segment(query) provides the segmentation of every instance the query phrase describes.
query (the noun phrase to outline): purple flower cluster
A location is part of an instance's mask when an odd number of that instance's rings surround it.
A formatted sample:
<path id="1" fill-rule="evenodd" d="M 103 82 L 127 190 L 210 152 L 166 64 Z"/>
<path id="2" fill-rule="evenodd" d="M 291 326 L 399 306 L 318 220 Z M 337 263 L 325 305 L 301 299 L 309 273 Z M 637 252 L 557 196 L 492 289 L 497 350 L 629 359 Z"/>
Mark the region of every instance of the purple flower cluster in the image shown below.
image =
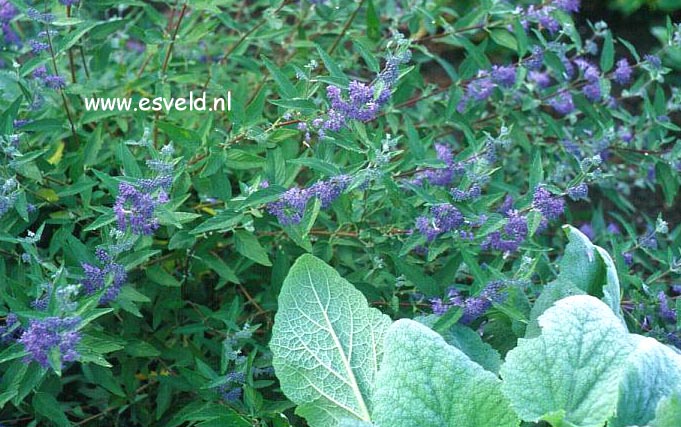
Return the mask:
<path id="1" fill-rule="evenodd" d="M 567 194 L 572 200 L 576 201 L 586 199 L 588 195 L 588 187 L 586 183 L 581 183 L 575 186 L 567 188 Z"/>
<path id="2" fill-rule="evenodd" d="M 13 313 L 9 313 L 5 319 L 5 325 L 0 327 L 0 344 L 17 339 L 21 331 L 20 326 L 17 315 Z"/>
<path id="3" fill-rule="evenodd" d="M 428 168 L 417 172 L 411 182 L 416 185 L 421 185 L 425 180 L 432 185 L 441 186 L 446 186 L 450 184 L 455 176 L 462 175 L 465 171 L 464 164 L 454 161 L 454 156 L 448 144 L 436 143 L 434 146 L 436 153 L 437 159 L 445 163 L 445 168 Z"/>
<path id="4" fill-rule="evenodd" d="M 81 1 L 79 0 L 59 0 L 59 2 L 63 5 L 68 6 L 72 6 L 77 4 Z"/>
<path id="5" fill-rule="evenodd" d="M 0 217 L 6 213 L 13 208 L 17 200 L 19 194 L 18 191 L 18 183 L 15 178 L 10 178 L 5 180 L 0 187 Z M 0 181 L 2 181 L 1 177 Z"/>
<path id="6" fill-rule="evenodd" d="M 467 190 L 463 190 L 459 188 L 453 188 L 450 192 L 454 201 L 458 202 L 462 202 L 472 200 L 478 198 L 482 193 L 481 187 L 477 184 L 472 184 Z"/>
<path id="7" fill-rule="evenodd" d="M 669 306 L 669 301 L 667 296 L 664 292 L 660 291 L 658 294 L 659 308 L 659 313 L 662 320 L 668 323 L 676 324 L 677 320 L 677 314 L 676 309 Z"/>
<path id="8" fill-rule="evenodd" d="M 532 50 L 532 55 L 525 59 L 523 63 L 527 69 L 533 71 L 537 71 L 541 69 L 543 65 L 544 57 L 544 52 L 541 46 L 534 46 Z"/>
<path id="9" fill-rule="evenodd" d="M 530 20 L 537 22 L 540 26 L 548 31 L 552 35 L 559 31 L 561 28 L 561 23 L 551 14 L 557 9 L 551 5 L 538 6 L 530 5 L 522 14 L 527 17 L 521 21 L 523 28 L 527 31 L 530 25 Z"/>
<path id="10" fill-rule="evenodd" d="M 10 21 L 17 15 L 17 9 L 7 0 L 0 0 L 0 26 L 3 38 L 5 42 L 9 45 L 13 44 L 18 46 L 20 43 L 20 39 L 16 32 L 12 29 L 10 25 Z"/>
<path id="11" fill-rule="evenodd" d="M 107 279 L 111 280 L 110 285 L 100 299 L 100 304 L 106 304 L 116 299 L 122 287 L 127 280 L 127 273 L 123 265 L 114 262 L 105 251 L 98 249 L 96 253 L 99 260 L 105 265 L 101 268 L 87 263 L 82 263 L 81 265 L 84 271 L 84 278 L 82 282 L 86 294 L 91 295 L 107 286 Z"/>
<path id="12" fill-rule="evenodd" d="M 29 18 L 35 21 L 43 23 L 51 23 L 54 21 L 55 17 L 52 13 L 45 13 L 41 12 L 34 8 L 29 8 L 26 13 Z"/>
<path id="13" fill-rule="evenodd" d="M 80 341 L 81 335 L 76 329 L 81 320 L 79 317 L 61 318 L 57 317 L 49 317 L 42 319 L 31 319 L 28 327 L 17 341 L 23 345 L 28 353 L 27 359 L 35 361 L 45 368 L 50 367 L 49 356 L 55 348 L 58 349 L 62 362 L 76 361 L 79 356 L 76 347 Z"/>
<path id="14" fill-rule="evenodd" d="M 583 86 L 582 91 L 586 98 L 592 102 L 597 102 L 601 100 L 602 96 L 600 84 L 600 72 L 596 66 L 581 58 L 576 58 L 574 62 L 580 70 L 584 78 L 587 82 L 587 84 Z"/>
<path id="15" fill-rule="evenodd" d="M 449 232 L 454 230 L 461 226 L 464 222 L 464 218 L 460 211 L 455 206 L 448 204 L 441 204 L 430 207 L 430 216 L 421 216 L 416 219 L 415 228 L 419 233 L 426 237 L 427 241 L 432 241 L 441 234 Z"/>
<path id="16" fill-rule="evenodd" d="M 169 200 L 166 192 L 162 189 L 155 195 L 127 183 L 121 183 L 119 186 L 119 193 L 116 199 L 113 209 L 116 216 L 118 229 L 124 233 L 129 227 L 133 234 L 144 235 L 150 235 L 154 233 L 159 226 L 158 220 L 154 215 L 156 208 Z"/>
<path id="17" fill-rule="evenodd" d="M 219 386 L 218 388 L 218 392 L 223 400 L 230 403 L 234 403 L 238 401 L 241 397 L 242 393 L 242 387 L 246 380 L 245 375 L 241 372 L 231 372 L 226 375 L 226 383 Z"/>
<path id="18" fill-rule="evenodd" d="M 662 67 L 662 62 L 659 56 L 650 54 L 646 54 L 644 57 L 645 62 L 654 70 L 655 70 L 659 71 Z"/>
<path id="19" fill-rule="evenodd" d="M 467 84 L 464 95 L 457 106 L 458 112 L 463 112 L 471 100 L 472 101 L 479 102 L 487 100 L 494 93 L 494 89 L 498 87 L 505 88 L 512 88 L 515 84 L 517 80 L 517 67 L 513 65 L 503 66 L 505 65 L 493 65 L 490 71 L 484 70 L 479 71 L 476 77 Z M 540 48 L 539 51 L 535 50 L 535 54 L 528 60 L 532 65 L 541 67 L 543 59 L 543 53 Z"/>
<path id="20" fill-rule="evenodd" d="M 515 85 L 517 78 L 517 70 L 515 66 L 503 66 L 493 65 L 491 72 L 491 77 L 494 83 L 502 87 L 509 88 L 513 87 Z"/>
<path id="21" fill-rule="evenodd" d="M 516 251 L 528 236 L 528 227 L 526 218 L 514 210 L 509 210 L 507 214 L 507 222 L 501 231 L 496 231 L 489 234 L 481 244 L 482 250 L 496 250 L 504 252 L 512 252 Z"/>
<path id="22" fill-rule="evenodd" d="M 29 43 L 34 54 L 39 54 L 49 49 L 49 45 L 48 43 L 36 40 L 30 40 Z"/>
<path id="23" fill-rule="evenodd" d="M 549 104 L 559 115 L 566 115 L 574 111 L 575 107 L 572 95 L 569 91 L 561 91 L 549 100 Z"/>
<path id="24" fill-rule="evenodd" d="M 379 75 L 379 79 L 383 82 L 386 87 L 392 87 L 396 83 L 399 76 L 399 66 L 408 63 L 411 59 L 411 50 L 405 49 L 404 51 L 395 55 L 389 54 L 386 60 L 386 65 Z"/>
<path id="25" fill-rule="evenodd" d="M 616 68 L 613 74 L 614 80 L 621 85 L 628 84 L 631 80 L 632 75 L 633 71 L 627 59 L 623 58 L 617 61 Z"/>
<path id="26" fill-rule="evenodd" d="M 66 82 L 64 78 L 60 76 L 56 75 L 49 75 L 46 66 L 40 66 L 33 71 L 33 77 L 42 83 L 44 87 L 55 90 L 60 90 L 66 88 Z"/>
<path id="27" fill-rule="evenodd" d="M 554 0 L 552 5 L 559 9 L 569 13 L 574 13 L 579 12 L 581 0 Z"/>
<path id="28" fill-rule="evenodd" d="M 556 219 L 563 214 L 565 207 L 565 203 L 563 197 L 553 196 L 544 186 L 538 186 L 534 192 L 532 206 L 541 213 L 546 220 L 551 220 Z"/>
<path id="29" fill-rule="evenodd" d="M 320 181 L 307 188 L 302 189 L 293 187 L 282 194 L 279 200 L 267 204 L 266 208 L 269 213 L 277 217 L 279 223 L 284 226 L 300 223 L 303 217 L 305 209 L 309 200 L 315 197 L 320 200 L 322 208 L 327 208 L 347 189 L 351 182 L 350 176 L 346 175 L 340 175 L 325 181 Z"/>
<path id="30" fill-rule="evenodd" d="M 376 118 L 382 106 L 386 104 L 390 97 L 391 91 L 389 87 L 383 87 L 378 94 L 376 86 L 368 86 L 357 81 L 352 81 L 349 86 L 348 91 L 348 100 L 343 99 L 341 89 L 335 86 L 331 86 L 327 87 L 327 97 L 331 104 L 331 108 L 327 114 L 327 118 L 321 125 L 323 129 L 334 131 L 338 131 L 344 127 L 349 120 L 356 120 L 364 122 L 372 120 Z"/>
<path id="31" fill-rule="evenodd" d="M 456 306 L 463 308 L 463 314 L 458 322 L 467 326 L 482 316 L 492 307 L 493 303 L 502 303 L 507 297 L 507 293 L 505 290 L 508 282 L 501 280 L 489 282 L 478 297 L 471 296 L 464 298 L 459 291 L 453 288 L 449 289 L 446 300 L 438 298 L 434 298 L 430 300 L 432 310 L 434 314 L 440 315 L 444 314 L 451 308 Z"/>

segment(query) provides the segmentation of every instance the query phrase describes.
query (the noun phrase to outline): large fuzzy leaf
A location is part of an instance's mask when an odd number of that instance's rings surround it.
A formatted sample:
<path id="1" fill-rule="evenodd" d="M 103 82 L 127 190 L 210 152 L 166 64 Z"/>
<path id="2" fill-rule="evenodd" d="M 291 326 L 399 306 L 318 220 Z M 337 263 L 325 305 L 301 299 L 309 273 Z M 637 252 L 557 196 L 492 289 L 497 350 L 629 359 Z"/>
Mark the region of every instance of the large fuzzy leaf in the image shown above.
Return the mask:
<path id="1" fill-rule="evenodd" d="M 560 300 L 538 319 L 542 334 L 536 338 L 519 340 L 519 346 L 509 352 L 500 372 L 503 379 L 502 389 L 521 418 L 527 421 L 546 420 L 557 426 L 602 427 L 615 412 L 622 367 L 632 349 L 628 332 L 609 307 L 595 297 L 579 295 Z"/>
<path id="2" fill-rule="evenodd" d="M 648 338 L 637 335 L 632 335 L 632 341 L 637 345 L 627 361 L 620 387 L 618 408 L 616 417 L 607 424 L 612 427 L 618 427 L 646 425 L 655 418 L 658 405 L 664 398 L 675 392 L 681 393 L 681 355 L 652 338 Z M 681 418 L 679 418 L 676 425 L 681 425 Z"/>
<path id="3" fill-rule="evenodd" d="M 620 321 L 624 324 L 620 306 L 620 285 L 615 265 L 607 251 L 591 243 L 587 236 L 572 226 L 567 225 L 563 227 L 569 241 L 562 258 L 559 263 L 560 273 L 554 282 L 548 284 L 532 309 L 530 320 L 526 333 L 526 338 L 531 338 L 537 336 L 539 332 L 537 318 L 555 302 L 569 295 L 584 293 L 600 298 L 609 306 L 614 314 L 619 317 Z"/>
<path id="4" fill-rule="evenodd" d="M 656 417 L 650 427 L 678 427 L 681 419 L 681 393 L 676 393 L 661 400 L 656 411 Z"/>
<path id="5" fill-rule="evenodd" d="M 381 359 L 383 338 L 391 320 L 374 308 L 369 308 L 365 297 L 333 269 L 312 255 L 303 255 L 295 263 L 284 282 L 279 298 L 279 310 L 275 317 L 272 340 L 270 344 L 274 356 L 273 364 L 283 390 L 287 397 L 299 405 L 297 412 L 306 418 L 311 426 L 335 427 L 345 418 L 370 421 L 372 385 Z"/>
<path id="6" fill-rule="evenodd" d="M 442 337 L 430 329 L 415 321 L 404 319 L 396 322 L 389 328 L 385 339 L 384 356 L 376 381 L 373 418 L 375 424 L 380 427 L 446 427 L 455 426 L 478 427 L 508 427 L 517 426 L 519 421 L 500 390 L 500 380 L 495 375 L 469 359 L 461 350 L 447 344 Z"/>

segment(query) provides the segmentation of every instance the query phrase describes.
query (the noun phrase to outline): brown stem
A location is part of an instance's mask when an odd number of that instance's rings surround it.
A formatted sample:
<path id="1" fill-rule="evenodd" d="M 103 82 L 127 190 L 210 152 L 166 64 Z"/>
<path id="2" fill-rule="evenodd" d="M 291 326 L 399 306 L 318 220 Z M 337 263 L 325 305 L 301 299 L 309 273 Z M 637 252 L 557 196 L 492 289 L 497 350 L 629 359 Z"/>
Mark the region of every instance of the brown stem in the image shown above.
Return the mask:
<path id="1" fill-rule="evenodd" d="M 359 11 L 364 4 L 366 0 L 361 0 L 359 5 L 348 19 L 345 24 L 341 32 L 335 40 L 328 52 L 329 56 L 333 53 L 339 44 L 342 38 L 344 37 L 350 26 L 356 17 Z"/>
<path id="2" fill-rule="evenodd" d="M 77 145 L 79 141 L 75 127 L 75 126 L 68 104 L 67 99 L 62 89 L 58 89 L 62 99 L 64 108 L 69 122 L 74 141 Z M 57 68 L 56 58 L 51 37 L 49 25 L 48 23 L 45 23 L 49 49 L 54 70 L 55 76 L 59 78 L 58 66 Z"/>
<path id="3" fill-rule="evenodd" d="M 161 74 L 165 77 L 174 46 L 177 36 L 180 27 L 187 10 L 187 3 L 185 3 L 182 8 L 169 45 L 163 62 L 161 70 Z M 154 146 L 158 145 L 157 144 L 158 138 L 158 128 L 157 123 L 160 117 L 160 111 L 157 111 L 155 115 L 153 136 Z"/>

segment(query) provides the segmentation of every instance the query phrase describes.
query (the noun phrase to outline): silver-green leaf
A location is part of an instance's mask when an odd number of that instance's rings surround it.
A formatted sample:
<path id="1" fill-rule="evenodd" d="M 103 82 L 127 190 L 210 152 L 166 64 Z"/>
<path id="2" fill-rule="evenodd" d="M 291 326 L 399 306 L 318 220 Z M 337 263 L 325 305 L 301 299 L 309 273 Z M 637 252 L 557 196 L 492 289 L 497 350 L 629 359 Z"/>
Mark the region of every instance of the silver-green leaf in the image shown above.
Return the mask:
<path id="1" fill-rule="evenodd" d="M 447 344 L 440 335 L 420 323 L 406 319 L 396 321 L 388 330 L 384 346 L 384 357 L 375 383 L 373 421 L 379 427 L 448 427 L 455 426 L 478 427 L 516 427 L 519 421 L 501 392 L 499 378 L 471 360 L 461 350 Z"/>
<path id="2" fill-rule="evenodd" d="M 364 296 L 334 270 L 316 257 L 307 254 L 300 257 L 293 266 L 284 282 L 279 298 L 279 309 L 276 315 L 270 347 L 273 353 L 273 364 L 283 390 L 287 397 L 298 405 L 297 411 L 312 427 L 336 427 L 345 419 L 369 421 L 372 405 L 372 388 L 381 358 L 384 335 L 391 322 L 389 318 L 376 309 L 370 308 Z"/>
<path id="3" fill-rule="evenodd" d="M 632 340 L 636 347 L 627 360 L 619 392 L 619 399 L 616 417 L 607 424 L 611 427 L 620 427 L 646 425 L 655 418 L 658 405 L 665 397 L 672 395 L 675 391 L 681 394 L 681 356 L 670 348 L 652 338 L 643 337 L 639 335 L 631 335 Z"/>
<path id="4" fill-rule="evenodd" d="M 552 425 L 583 427 L 601 427 L 616 411 L 619 386 L 624 364 L 633 347 L 628 332 L 609 307 L 593 296 L 579 295 L 562 299 L 538 318 L 542 334 L 536 338 L 519 340 L 519 346 L 509 352 L 500 371 L 503 381 L 502 390 L 520 417 L 526 421 L 548 420 Z"/>

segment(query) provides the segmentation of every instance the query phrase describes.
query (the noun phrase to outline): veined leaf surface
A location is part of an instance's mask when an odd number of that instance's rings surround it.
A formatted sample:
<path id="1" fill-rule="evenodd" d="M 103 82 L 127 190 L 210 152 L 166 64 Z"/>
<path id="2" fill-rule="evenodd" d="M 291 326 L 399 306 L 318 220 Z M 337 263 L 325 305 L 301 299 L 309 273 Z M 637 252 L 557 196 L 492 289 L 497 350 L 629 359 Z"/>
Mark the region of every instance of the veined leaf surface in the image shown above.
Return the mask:
<path id="1" fill-rule="evenodd" d="M 284 282 L 279 298 L 279 310 L 275 317 L 272 340 L 270 346 L 274 355 L 273 364 L 284 393 L 298 405 L 298 413 L 306 418 L 311 426 L 328 427 L 338 426 L 343 418 L 370 421 L 371 405 L 371 391 L 381 358 L 384 334 L 392 321 L 378 310 L 369 307 L 364 296 L 334 270 L 316 257 L 307 254 L 300 257 L 293 266 Z"/>
<path id="2" fill-rule="evenodd" d="M 388 330 L 384 348 L 385 354 L 376 380 L 373 419 L 378 427 L 446 427 L 455 426 L 478 427 L 516 427 L 519 422 L 501 391 L 498 377 L 473 361 L 460 350 L 446 343 L 440 335 L 420 323 L 406 319 L 396 321 Z"/>
<path id="3" fill-rule="evenodd" d="M 542 331 L 539 337 L 531 339 L 520 339 L 517 347 L 509 352 L 500 371 L 503 381 L 502 389 L 516 411 L 523 420 L 532 421 L 547 420 L 553 425 L 583 427 L 602 427 L 615 412 L 617 404 L 619 384 L 625 362 L 633 347 L 627 330 L 606 304 L 593 296 L 579 295 L 562 299 L 538 318 Z"/>

